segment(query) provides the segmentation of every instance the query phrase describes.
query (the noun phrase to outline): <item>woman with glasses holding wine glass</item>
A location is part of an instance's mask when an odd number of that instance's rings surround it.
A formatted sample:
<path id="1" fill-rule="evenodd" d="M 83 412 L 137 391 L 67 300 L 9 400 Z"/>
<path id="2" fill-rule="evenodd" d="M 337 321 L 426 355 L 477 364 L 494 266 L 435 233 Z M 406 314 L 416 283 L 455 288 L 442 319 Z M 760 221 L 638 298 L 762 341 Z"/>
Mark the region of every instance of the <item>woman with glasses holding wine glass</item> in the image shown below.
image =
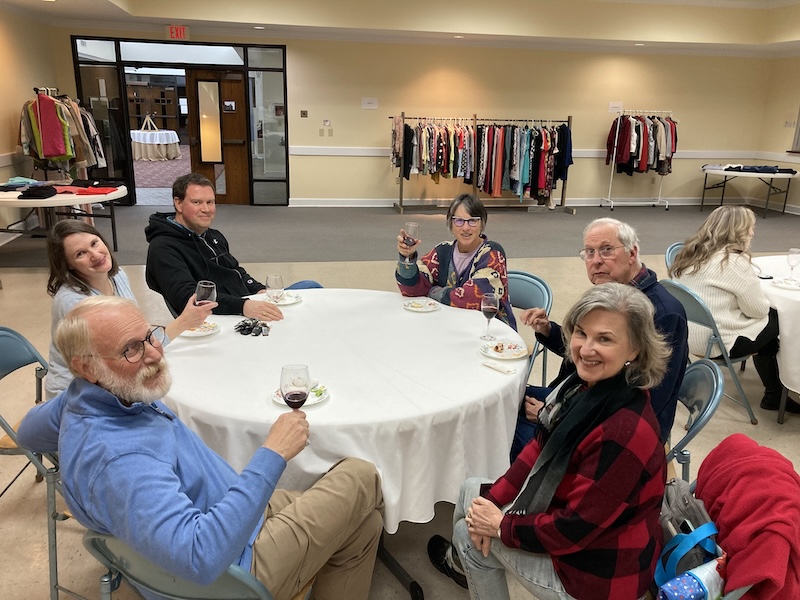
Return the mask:
<path id="1" fill-rule="evenodd" d="M 717 208 L 710 214 L 695 234 L 687 240 L 670 267 L 670 276 L 691 289 L 705 302 L 714 317 L 726 348 L 732 359 L 753 354 L 753 362 L 765 389 L 760 405 L 764 410 L 778 410 L 783 386 L 780 380 L 777 358 L 779 347 L 779 328 L 777 311 L 771 307 L 761 288 L 758 277 L 751 263 L 750 246 L 757 218 L 749 208 L 742 206 L 725 205 Z M 689 348 L 694 355 L 705 355 L 709 330 L 689 323 Z M 800 413 L 800 404 L 788 398 L 786 410 L 793 413 Z"/>
<path id="2" fill-rule="evenodd" d="M 484 233 L 488 217 L 486 209 L 479 198 L 470 194 L 461 194 L 452 200 L 446 215 L 447 226 L 455 240 L 442 242 L 419 259 L 416 250 L 421 240 L 411 237 L 404 228 L 397 237 L 397 248 L 400 255 L 396 270 L 396 279 L 402 295 L 412 297 L 427 296 L 443 304 L 463 308 L 481 310 L 481 301 L 484 294 L 494 294 L 500 299 L 496 317 L 516 330 L 516 322 L 511 309 L 507 286 L 507 263 L 505 253 L 501 245 L 488 239 Z"/>
<path id="3" fill-rule="evenodd" d="M 119 266 L 100 232 L 92 226 L 80 220 L 69 219 L 58 222 L 48 233 L 47 244 L 50 271 L 47 288 L 48 294 L 53 297 L 51 312 L 51 329 L 52 333 L 66 314 L 85 297 L 102 295 L 123 297 L 135 301 L 127 275 Z M 184 331 L 201 325 L 217 305 L 215 301 L 196 303 L 194 294 L 187 303 L 182 313 L 165 327 L 166 343 Z M 49 352 L 49 368 L 45 383 L 46 395 L 48 400 L 67 388 L 73 377 L 62 355 L 51 340 Z"/>

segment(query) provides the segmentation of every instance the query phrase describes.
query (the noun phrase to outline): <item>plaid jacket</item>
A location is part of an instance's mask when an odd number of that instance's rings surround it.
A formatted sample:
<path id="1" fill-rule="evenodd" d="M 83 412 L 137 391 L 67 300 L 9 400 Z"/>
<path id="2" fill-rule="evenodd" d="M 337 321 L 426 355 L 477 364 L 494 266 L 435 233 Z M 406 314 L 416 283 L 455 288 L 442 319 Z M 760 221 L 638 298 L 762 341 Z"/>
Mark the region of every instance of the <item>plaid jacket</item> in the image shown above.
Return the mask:
<path id="1" fill-rule="evenodd" d="M 643 392 L 640 398 L 615 414 L 588 434 L 575 451 L 547 512 L 527 515 L 505 515 L 501 525 L 502 542 L 508 546 L 531 552 L 550 554 L 559 577 L 568 593 L 577 599 L 594 599 L 635 600 L 644 595 L 652 581 L 663 538 L 659 515 L 665 484 L 666 471 L 664 447 L 659 435 L 660 430 L 647 393 Z M 526 446 L 507 472 L 497 480 L 485 496 L 501 508 L 513 502 L 524 486 L 528 475 L 541 451 L 539 438 Z"/>

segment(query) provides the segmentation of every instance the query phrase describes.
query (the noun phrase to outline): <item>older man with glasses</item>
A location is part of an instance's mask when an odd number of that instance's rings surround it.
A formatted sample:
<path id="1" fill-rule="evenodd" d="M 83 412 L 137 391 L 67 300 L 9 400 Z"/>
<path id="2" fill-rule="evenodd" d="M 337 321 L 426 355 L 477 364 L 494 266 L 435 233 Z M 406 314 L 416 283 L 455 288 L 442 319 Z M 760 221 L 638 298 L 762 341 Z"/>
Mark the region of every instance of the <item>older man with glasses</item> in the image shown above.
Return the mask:
<path id="1" fill-rule="evenodd" d="M 55 341 L 76 377 L 64 393 L 31 409 L 19 426 L 19 444 L 36 452 L 59 452 L 64 498 L 76 519 L 87 528 L 114 536 L 171 573 L 202 585 L 215 581 L 232 563 L 252 572 L 278 600 L 292 597 L 316 574 L 315 597 L 367 599 L 383 523 L 381 481 L 373 464 L 359 459 L 343 458 L 304 493 L 275 489 L 288 461 L 305 448 L 310 427 L 302 410 L 282 414 L 272 425 L 266 439 L 240 474 L 201 441 L 161 400 L 172 384 L 162 347 L 165 337 L 163 327 L 150 325 L 132 301 L 116 297 L 94 296 L 82 301 L 65 316 L 56 332 Z M 161 598 L 143 591 L 148 600 Z"/>
<path id="2" fill-rule="evenodd" d="M 656 274 L 642 263 L 639 257 L 639 241 L 635 230 L 630 225 L 611 218 L 599 218 L 588 224 L 583 233 L 583 248 L 578 254 L 584 262 L 589 280 L 595 285 L 612 282 L 632 285 L 645 293 L 655 307 L 655 327 L 665 335 L 672 350 L 667 372 L 660 385 L 650 390 L 652 404 L 660 425 L 662 441 L 667 441 L 674 420 L 678 393 L 688 361 L 688 332 L 685 312 L 681 304 L 658 283 Z M 539 411 L 551 389 L 575 371 L 575 365 L 564 360 L 557 378 L 547 387 L 528 386 L 520 412 L 511 453 L 512 461 L 536 432 Z M 543 308 L 533 308 L 522 312 L 521 321 L 535 330 L 537 339 L 552 352 L 564 357 L 565 348 L 560 325 L 549 320 Z"/>

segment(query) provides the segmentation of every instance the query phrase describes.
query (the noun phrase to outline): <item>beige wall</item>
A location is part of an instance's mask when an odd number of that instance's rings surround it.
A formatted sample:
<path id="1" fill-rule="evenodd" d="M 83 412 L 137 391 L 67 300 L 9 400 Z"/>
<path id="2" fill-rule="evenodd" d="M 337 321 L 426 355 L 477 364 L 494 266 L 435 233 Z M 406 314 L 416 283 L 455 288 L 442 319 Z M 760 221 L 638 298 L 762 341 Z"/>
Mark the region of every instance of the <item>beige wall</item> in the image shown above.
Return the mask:
<path id="1" fill-rule="evenodd" d="M 52 49 L 50 43 L 49 28 L 37 26 L 34 22 L 0 8 L 0 80 L 2 87 L 0 94 L 0 182 L 7 181 L 9 177 L 16 175 L 29 175 L 29 173 L 20 173 L 16 165 L 20 160 L 14 156 L 18 141 L 20 112 L 24 103 L 33 97 L 32 88 L 36 86 L 56 86 L 56 70 L 52 58 Z M 17 209 L 0 209 L 0 226 L 4 226 L 18 219 L 21 211 Z"/>
<path id="2" fill-rule="evenodd" d="M 684 157 L 675 159 L 673 174 L 663 180 L 663 195 L 676 201 L 697 199 L 702 189 L 701 164 L 712 162 L 758 162 L 764 164 L 795 164 L 784 152 L 790 145 L 794 130 L 783 126 L 789 115 L 795 121 L 800 95 L 799 58 L 784 59 L 540 50 L 465 46 L 343 42 L 245 37 L 192 35 L 192 41 L 213 41 L 287 44 L 290 163 L 292 202 L 330 204 L 352 199 L 361 204 L 386 203 L 397 197 L 396 171 L 390 170 L 388 157 L 363 156 L 375 148 L 389 148 L 390 116 L 403 111 L 412 115 L 471 116 L 510 118 L 562 118 L 572 114 L 576 161 L 570 172 L 567 197 L 574 203 L 598 201 L 608 193 L 610 173 L 602 155 L 613 115 L 608 113 L 608 102 L 621 100 L 626 108 L 672 110 L 680 122 L 679 150 Z M 150 31 L 54 29 L 51 56 L 59 87 L 74 94 L 69 33 L 163 39 L 164 31 L 157 28 Z M 661 178 L 617 175 L 613 180 L 612 197 L 638 199 L 655 197 Z M 468 187 L 452 180 L 436 186 L 421 176 L 406 184 L 405 198 L 447 199 Z M 751 181 L 738 180 L 727 193 L 732 197 L 763 199 L 763 192 Z M 379 110 L 361 109 L 362 97 L 377 97 Z M 334 136 L 319 137 L 323 119 L 330 119 Z M 800 206 L 800 191 L 794 191 L 789 203 Z M 309 111 L 308 119 L 299 118 L 300 109 Z"/>

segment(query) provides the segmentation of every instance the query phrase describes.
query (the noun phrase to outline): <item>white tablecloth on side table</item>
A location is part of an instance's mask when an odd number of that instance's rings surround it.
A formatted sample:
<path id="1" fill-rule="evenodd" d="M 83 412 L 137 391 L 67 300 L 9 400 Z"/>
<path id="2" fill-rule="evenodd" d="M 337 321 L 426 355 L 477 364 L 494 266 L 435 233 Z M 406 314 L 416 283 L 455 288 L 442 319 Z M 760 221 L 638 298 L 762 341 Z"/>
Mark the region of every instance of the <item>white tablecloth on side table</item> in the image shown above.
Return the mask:
<path id="1" fill-rule="evenodd" d="M 385 529 L 395 533 L 400 521 L 427 522 L 434 516 L 435 501 L 456 501 L 461 483 L 469 476 L 497 477 L 507 469 L 517 410 L 523 393 L 526 359 L 502 362 L 517 369 L 515 374 L 503 374 L 481 365 L 486 358 L 480 352 L 486 321 L 480 311 L 443 307 L 427 314 L 405 311 L 400 293 L 343 289 L 297 290 L 303 301 L 282 308 L 285 320 L 275 323 L 268 337 L 242 336 L 232 328 L 242 317 L 213 316 L 221 331 L 207 337 L 175 339 L 165 350 L 173 373 L 173 386 L 165 401 L 208 444 L 240 471 L 264 440 L 273 421 L 289 408 L 270 399 L 279 384 L 281 366 L 296 363 L 308 364 L 311 376 L 329 389 L 330 399 L 304 409 L 310 424 L 311 444 L 289 463 L 280 486 L 304 490 L 341 457 L 354 456 L 373 461 L 381 474 L 386 505 Z M 490 328 L 495 337 L 525 345 L 519 335 L 496 318 Z"/>
<path id="2" fill-rule="evenodd" d="M 800 289 L 787 289 L 779 287 L 771 282 L 779 279 L 788 277 L 790 273 L 790 268 L 786 260 L 786 255 L 754 257 L 753 261 L 761 270 L 763 274 L 773 275 L 774 280 L 761 280 L 762 289 L 772 305 L 778 312 L 780 331 L 780 350 L 778 357 L 781 380 L 785 387 L 796 392 L 800 392 Z M 795 277 L 800 279 L 800 265 L 795 270 Z"/>
<path id="3" fill-rule="evenodd" d="M 166 160 L 179 159 L 182 157 L 179 145 L 179 137 L 176 131 L 170 130 L 160 130 L 156 131 L 140 130 L 130 130 L 134 160 Z"/>

